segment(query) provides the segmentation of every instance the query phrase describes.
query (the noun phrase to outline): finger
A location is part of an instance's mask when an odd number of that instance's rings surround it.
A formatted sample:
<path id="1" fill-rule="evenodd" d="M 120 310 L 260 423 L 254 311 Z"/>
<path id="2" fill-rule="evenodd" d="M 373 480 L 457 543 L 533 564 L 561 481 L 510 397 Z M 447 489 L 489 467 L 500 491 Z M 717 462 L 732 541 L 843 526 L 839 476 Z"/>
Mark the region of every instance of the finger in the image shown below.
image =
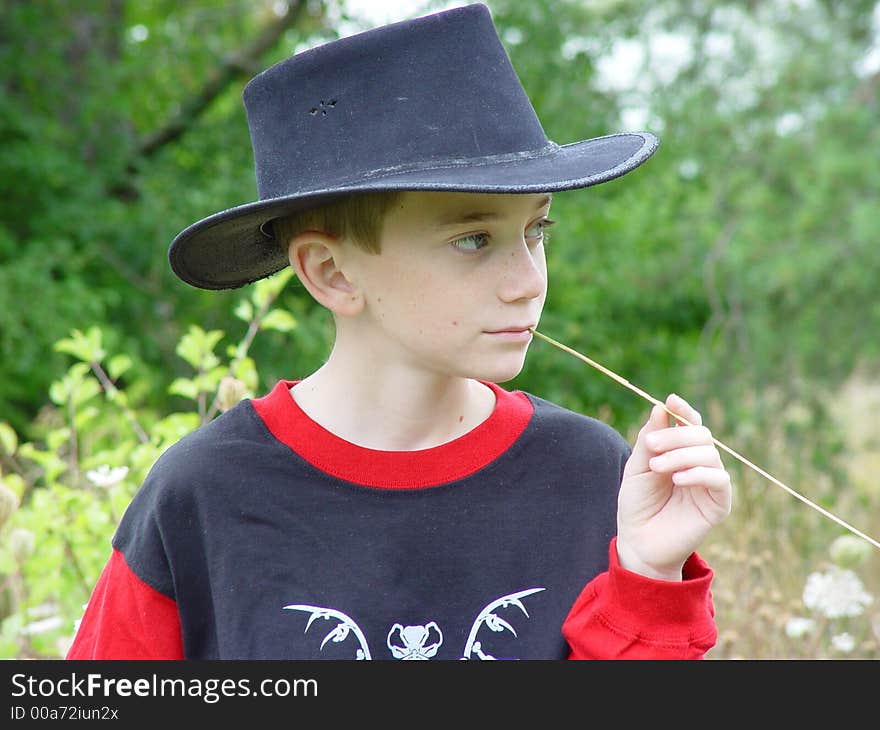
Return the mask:
<path id="1" fill-rule="evenodd" d="M 714 491 L 717 490 L 725 490 L 731 486 L 730 474 L 722 468 L 715 468 L 704 466 L 697 466 L 690 469 L 675 472 L 672 477 L 673 483 L 677 486 L 703 486 Z"/>
<path id="2" fill-rule="evenodd" d="M 675 488 L 695 488 L 704 489 L 711 500 L 711 505 L 704 501 L 700 501 L 702 514 L 711 522 L 716 523 L 731 513 L 733 490 L 729 473 L 723 469 L 717 469 L 701 466 L 692 469 L 674 473 L 672 479 Z"/>
<path id="3" fill-rule="evenodd" d="M 647 448 L 657 454 L 678 448 L 715 443 L 711 431 L 704 426 L 677 426 L 655 431 L 645 436 L 645 443 Z"/>
<path id="4" fill-rule="evenodd" d="M 649 459 L 649 468 L 653 471 L 659 473 L 671 473 L 701 466 L 717 468 L 722 466 L 720 455 L 713 445 L 704 445 L 685 447 L 662 453 Z"/>
<path id="5" fill-rule="evenodd" d="M 702 425 L 702 418 L 700 413 L 695 409 L 682 397 L 672 392 L 666 399 L 666 407 L 674 414 L 681 416 L 693 425 Z"/>
<path id="6" fill-rule="evenodd" d="M 655 404 L 650 413 L 648 419 L 639 432 L 634 446 L 625 468 L 625 474 L 643 473 L 649 471 L 648 461 L 653 454 L 645 445 L 645 438 L 650 434 L 668 427 L 668 415 L 662 406 Z"/>

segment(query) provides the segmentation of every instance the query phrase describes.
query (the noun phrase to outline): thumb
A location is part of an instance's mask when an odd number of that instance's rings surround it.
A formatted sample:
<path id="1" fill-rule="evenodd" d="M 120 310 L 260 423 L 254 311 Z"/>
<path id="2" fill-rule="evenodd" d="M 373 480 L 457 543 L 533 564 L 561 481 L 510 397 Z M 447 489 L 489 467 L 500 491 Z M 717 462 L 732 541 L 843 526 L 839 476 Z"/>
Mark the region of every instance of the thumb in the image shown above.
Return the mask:
<path id="1" fill-rule="evenodd" d="M 650 468 L 648 462 L 655 454 L 646 445 L 644 441 L 646 434 L 669 427 L 669 417 L 667 412 L 661 405 L 655 405 L 650 412 L 648 419 L 639 432 L 631 455 L 625 467 L 624 476 L 648 472 Z"/>

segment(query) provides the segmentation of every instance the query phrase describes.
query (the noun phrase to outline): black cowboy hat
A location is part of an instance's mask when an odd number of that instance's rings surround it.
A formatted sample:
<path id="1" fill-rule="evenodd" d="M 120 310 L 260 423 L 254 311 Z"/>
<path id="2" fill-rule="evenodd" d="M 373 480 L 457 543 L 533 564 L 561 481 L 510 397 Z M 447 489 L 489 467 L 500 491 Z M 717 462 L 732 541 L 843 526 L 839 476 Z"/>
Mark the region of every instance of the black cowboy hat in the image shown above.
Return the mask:
<path id="1" fill-rule="evenodd" d="M 541 193 L 586 187 L 611 180 L 632 170 L 651 157 L 659 141 L 648 132 L 627 132 L 559 146 L 548 139 L 500 41 L 486 5 L 473 4 L 366 31 L 296 54 L 260 73 L 246 85 L 243 94 L 253 148 L 259 200 L 217 213 L 186 227 L 172 242 L 168 253 L 172 269 L 183 281 L 203 289 L 232 289 L 263 278 L 288 266 L 287 258 L 272 237 L 270 222 L 277 217 L 350 193 L 384 190 L 416 190 L 491 193 Z"/>

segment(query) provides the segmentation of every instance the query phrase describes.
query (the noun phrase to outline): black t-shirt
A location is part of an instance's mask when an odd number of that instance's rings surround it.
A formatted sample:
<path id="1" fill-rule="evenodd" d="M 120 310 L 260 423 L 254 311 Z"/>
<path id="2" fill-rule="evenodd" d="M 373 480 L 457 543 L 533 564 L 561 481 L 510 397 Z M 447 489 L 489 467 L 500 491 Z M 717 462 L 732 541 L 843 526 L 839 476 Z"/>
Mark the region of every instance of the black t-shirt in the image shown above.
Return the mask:
<path id="1" fill-rule="evenodd" d="M 341 440 L 310 419 L 289 395 L 290 382 L 282 381 L 264 398 L 245 401 L 171 446 L 156 463 L 122 519 L 112 544 L 139 579 L 176 603 L 187 658 L 338 659 L 564 659 L 569 652 L 560 627 L 586 584 L 608 566 L 608 545 L 616 530 L 616 500 L 630 445 L 610 426 L 522 392 L 509 392 L 491 383 L 497 404 L 490 418 L 465 436 L 432 449 L 413 452 L 372 451 Z"/>

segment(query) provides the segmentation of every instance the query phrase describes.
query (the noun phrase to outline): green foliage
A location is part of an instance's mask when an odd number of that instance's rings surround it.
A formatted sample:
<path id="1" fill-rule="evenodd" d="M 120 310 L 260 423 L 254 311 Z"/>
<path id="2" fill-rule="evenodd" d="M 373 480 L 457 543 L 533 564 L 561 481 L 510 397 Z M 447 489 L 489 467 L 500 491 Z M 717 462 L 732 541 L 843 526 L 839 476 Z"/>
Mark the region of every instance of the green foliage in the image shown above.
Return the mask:
<path id="1" fill-rule="evenodd" d="M 239 342 L 229 344 L 222 356 L 216 352 L 226 333 L 191 325 L 176 350 L 191 371 L 188 377 L 175 378 L 167 387 L 170 393 L 183 397 L 194 410 L 158 413 L 139 400 L 137 382 L 121 388 L 120 379 L 133 367 L 133 359 L 125 353 L 109 355 L 99 327 L 73 331 L 54 346 L 76 360 L 49 388 L 51 404 L 33 430 L 41 435 L 38 440 L 21 442 L 11 424 L 0 422 L 0 532 L 4 536 L 0 548 L 0 657 L 53 657 L 62 655 L 109 553 L 110 539 L 128 503 L 159 455 L 180 438 L 245 398 L 254 396 L 259 380 L 248 350 L 258 332 L 289 332 L 298 326 L 291 314 L 275 308 L 276 300 L 293 273 L 288 270 L 254 285 L 236 307 L 247 327 Z"/>
<path id="2" fill-rule="evenodd" d="M 167 408 L 174 401 L 158 381 L 160 372 L 185 372 L 175 353 L 184 322 L 198 321 L 208 329 L 230 330 L 235 321 L 224 294 L 212 297 L 176 282 L 167 264 L 167 247 L 176 232 L 209 212 L 253 200 L 255 194 L 251 153 L 240 90 L 250 76 L 314 34 L 326 34 L 323 3 L 290 1 L 288 15 L 278 13 L 285 4 L 266 0 L 112 3 L 96 0 L 73 3 L 51 0 L 37 3 L 5 2 L 0 9 L 0 274 L 0 353 L 4 377 L 0 378 L 0 414 L 19 430 L 27 430 L 55 373 L 65 367 L 64 355 L 51 346 L 75 328 L 99 326 L 109 347 L 138 360 L 140 393 L 154 408 Z M 280 40 L 268 49 L 252 50 L 255 37 L 277 27 Z"/>

